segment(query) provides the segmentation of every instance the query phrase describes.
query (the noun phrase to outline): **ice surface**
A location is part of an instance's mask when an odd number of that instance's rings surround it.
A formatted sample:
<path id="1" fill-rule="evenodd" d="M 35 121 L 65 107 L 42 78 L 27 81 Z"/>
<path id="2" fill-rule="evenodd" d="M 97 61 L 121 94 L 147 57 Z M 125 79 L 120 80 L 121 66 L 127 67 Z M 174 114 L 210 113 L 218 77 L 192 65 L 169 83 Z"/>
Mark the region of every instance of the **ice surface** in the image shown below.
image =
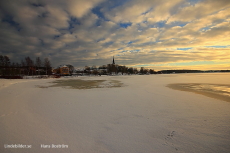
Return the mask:
<path id="1" fill-rule="evenodd" d="M 229 102 L 230 102 L 230 85 L 222 84 L 211 84 L 203 83 L 205 84 L 199 83 L 179 83 L 175 84 L 172 84 L 166 85 L 170 88 L 178 90 L 187 91 L 188 91 L 200 94 L 214 98 L 215 98 Z"/>
<path id="2" fill-rule="evenodd" d="M 217 74 L 181 74 L 159 75 L 137 76 L 113 76 L 91 77 L 78 77 L 84 80 L 104 80 L 105 84 L 115 80 L 124 84 L 120 87 L 112 88 L 95 88 L 82 90 L 57 87 L 40 88 L 37 86 L 49 86 L 53 85 L 52 80 L 48 79 L 37 80 L 35 79 L 24 82 L 26 80 L 20 80 L 16 83 L 12 80 L 0 80 L 0 86 L 7 85 L 0 88 L 0 152 L 24 153 L 29 152 L 38 153 L 42 152 L 57 153 L 61 152 L 92 153 L 139 153 L 192 152 L 213 153 L 230 151 L 230 103 L 190 92 L 175 90 L 165 87 L 169 84 L 176 83 L 222 84 L 230 85 L 229 73 Z M 32 145 L 32 149 L 26 149 L 4 148 L 4 144 L 17 144 Z M 41 145 L 53 146 L 51 144 L 59 145 L 68 145 L 68 148 L 41 148 Z"/>

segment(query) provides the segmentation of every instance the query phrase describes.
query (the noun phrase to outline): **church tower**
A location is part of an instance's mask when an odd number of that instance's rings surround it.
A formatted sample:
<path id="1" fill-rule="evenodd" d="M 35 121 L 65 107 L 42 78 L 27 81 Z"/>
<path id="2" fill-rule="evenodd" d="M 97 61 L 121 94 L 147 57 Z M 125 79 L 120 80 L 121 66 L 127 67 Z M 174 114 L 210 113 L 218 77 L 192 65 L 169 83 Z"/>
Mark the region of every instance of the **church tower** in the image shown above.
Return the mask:
<path id="1" fill-rule="evenodd" d="M 107 72 L 111 75 L 116 75 L 117 73 L 117 69 L 118 71 L 117 66 L 115 63 L 115 60 L 113 55 L 113 58 L 112 63 L 107 65 Z"/>
<path id="2" fill-rule="evenodd" d="M 113 60 L 112 64 L 115 65 L 115 62 L 114 57 L 113 55 Z"/>

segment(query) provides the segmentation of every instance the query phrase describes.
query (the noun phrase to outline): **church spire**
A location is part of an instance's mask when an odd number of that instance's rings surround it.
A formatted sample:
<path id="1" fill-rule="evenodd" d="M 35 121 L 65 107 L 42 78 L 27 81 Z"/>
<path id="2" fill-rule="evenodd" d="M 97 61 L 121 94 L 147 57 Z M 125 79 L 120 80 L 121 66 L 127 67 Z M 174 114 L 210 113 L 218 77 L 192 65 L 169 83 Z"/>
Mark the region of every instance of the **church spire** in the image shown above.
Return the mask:
<path id="1" fill-rule="evenodd" d="M 113 55 L 113 63 L 111 63 L 115 65 L 115 62 L 114 57 Z"/>

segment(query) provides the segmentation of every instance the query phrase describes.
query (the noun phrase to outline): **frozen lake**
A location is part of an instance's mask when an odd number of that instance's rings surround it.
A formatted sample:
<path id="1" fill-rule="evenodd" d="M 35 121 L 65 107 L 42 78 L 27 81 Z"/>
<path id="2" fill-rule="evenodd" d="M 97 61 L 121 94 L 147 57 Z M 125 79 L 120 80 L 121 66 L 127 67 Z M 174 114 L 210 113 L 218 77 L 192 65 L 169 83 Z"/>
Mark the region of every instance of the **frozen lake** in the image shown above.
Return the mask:
<path id="1" fill-rule="evenodd" d="M 230 103 L 217 97 L 212 97 L 189 90 L 206 91 L 229 95 L 230 73 L 212 73 L 208 74 L 172 74 L 140 76 L 112 76 L 90 77 L 82 77 L 58 79 L 50 79 L 0 80 L 0 95 L 1 99 L 0 104 L 0 152 L 6 153 L 31 152 L 35 153 L 46 152 L 52 153 L 65 152 L 92 153 L 126 153 L 179 152 L 205 152 L 209 153 L 224 152 L 230 152 Z M 170 84 L 179 84 L 183 86 L 181 90 L 176 90 L 166 87 Z M 19 147 L 26 145 L 32 147 L 22 149 L 12 148 L 15 144 Z M 74 85 L 75 89 L 70 87 L 75 82 L 79 82 Z M 76 88 L 77 85 L 82 85 L 80 89 Z M 58 80 L 59 84 L 51 83 Z M 65 87 L 66 83 L 71 85 Z"/>

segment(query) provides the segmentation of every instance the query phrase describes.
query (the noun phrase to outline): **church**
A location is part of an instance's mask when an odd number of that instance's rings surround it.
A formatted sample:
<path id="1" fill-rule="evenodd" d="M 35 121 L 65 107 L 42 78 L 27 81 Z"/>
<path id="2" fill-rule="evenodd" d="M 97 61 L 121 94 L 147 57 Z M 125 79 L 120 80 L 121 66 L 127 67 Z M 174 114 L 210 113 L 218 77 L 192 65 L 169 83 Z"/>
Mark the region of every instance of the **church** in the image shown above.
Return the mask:
<path id="1" fill-rule="evenodd" d="M 110 75 L 117 75 L 118 71 L 118 67 L 115 63 L 114 56 L 113 57 L 112 64 L 108 64 L 107 66 L 108 72 Z"/>

